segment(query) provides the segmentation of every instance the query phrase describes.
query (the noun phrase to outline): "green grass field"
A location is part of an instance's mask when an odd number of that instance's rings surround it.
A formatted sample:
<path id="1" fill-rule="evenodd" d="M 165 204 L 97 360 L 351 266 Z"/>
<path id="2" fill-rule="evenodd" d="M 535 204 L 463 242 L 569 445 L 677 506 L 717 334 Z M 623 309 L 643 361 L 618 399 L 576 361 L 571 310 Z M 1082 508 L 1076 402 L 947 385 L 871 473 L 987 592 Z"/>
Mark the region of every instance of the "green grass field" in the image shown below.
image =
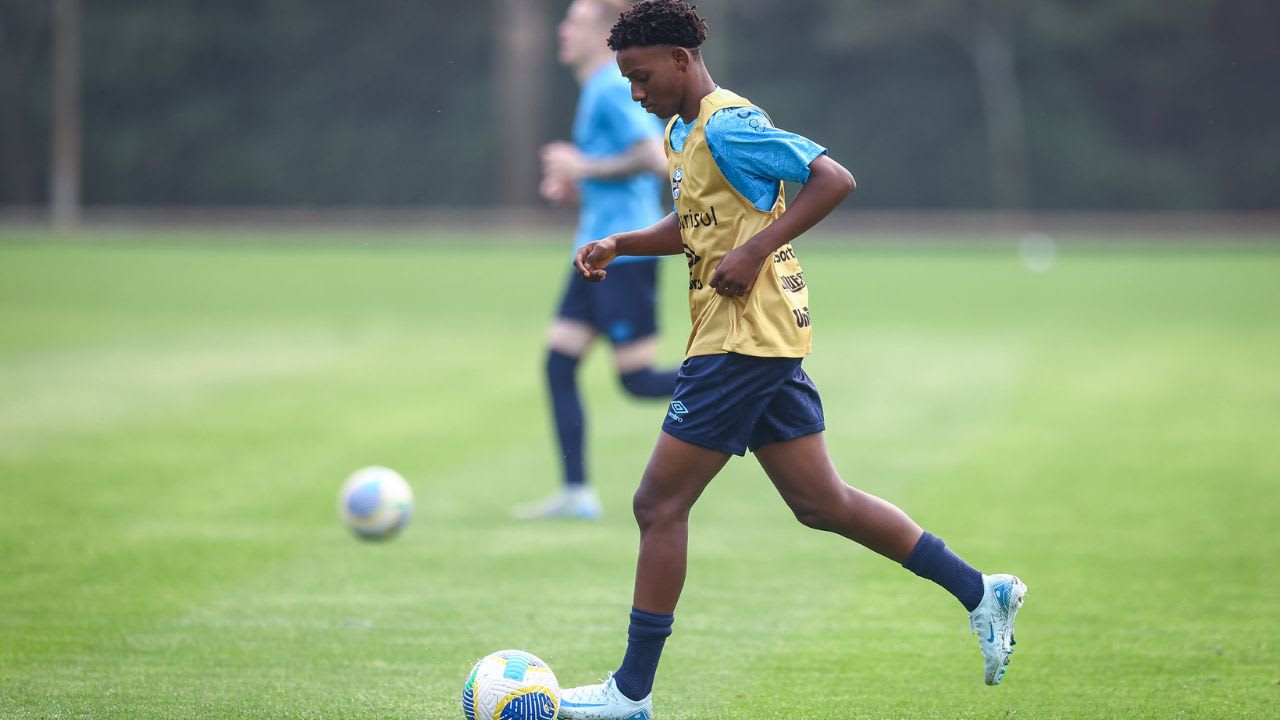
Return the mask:
<path id="1" fill-rule="evenodd" d="M 550 491 L 557 477 L 541 377 L 542 337 L 566 269 L 566 248 L 556 242 L 405 234 L 397 237 L 113 234 L 56 240 L 7 230 L 0 246 L 0 718 L 460 718 L 459 688 L 474 659 L 499 648 L 522 647 L 548 660 L 565 686 L 596 681 L 622 657 L 637 537 L 628 504 L 665 409 L 628 400 L 617 387 L 603 351 L 586 364 L 591 468 L 607 505 L 600 524 L 514 524 L 509 507 Z M 833 456 L 847 481 L 896 502 L 982 570 L 1018 572 L 1032 588 L 1018 626 L 1019 649 L 1004 685 L 988 689 L 962 607 L 943 591 L 863 549 L 796 524 L 750 457 L 732 461 L 694 510 L 689 579 L 656 684 L 658 718 L 1191 718 L 1280 716 L 1280 247 L 1111 245 L 1103 238 L 1065 244 L 1051 273 L 1028 272 L 1010 246 L 798 244 L 811 286 L 816 351 L 805 365 L 823 392 Z M 414 485 L 419 510 L 403 536 L 385 545 L 353 540 L 336 519 L 335 496 L 345 474 L 369 463 L 397 467 Z M 664 360 L 678 361 L 688 328 L 680 259 L 664 266 Z"/>

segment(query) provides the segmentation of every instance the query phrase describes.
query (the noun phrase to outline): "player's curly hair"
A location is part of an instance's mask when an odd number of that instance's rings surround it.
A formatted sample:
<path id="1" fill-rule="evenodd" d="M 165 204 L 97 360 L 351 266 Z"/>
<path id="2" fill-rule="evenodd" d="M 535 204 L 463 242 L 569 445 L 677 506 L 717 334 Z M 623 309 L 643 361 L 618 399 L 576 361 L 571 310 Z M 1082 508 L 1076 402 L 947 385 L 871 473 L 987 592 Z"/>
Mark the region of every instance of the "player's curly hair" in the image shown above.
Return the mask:
<path id="1" fill-rule="evenodd" d="M 631 47 L 646 47 L 658 45 L 671 45 L 691 49 L 697 48 L 707 39 L 709 31 L 706 20 L 695 12 L 696 6 L 687 5 L 683 0 L 641 0 L 622 13 L 612 28 L 607 43 L 611 50 L 618 51 Z"/>

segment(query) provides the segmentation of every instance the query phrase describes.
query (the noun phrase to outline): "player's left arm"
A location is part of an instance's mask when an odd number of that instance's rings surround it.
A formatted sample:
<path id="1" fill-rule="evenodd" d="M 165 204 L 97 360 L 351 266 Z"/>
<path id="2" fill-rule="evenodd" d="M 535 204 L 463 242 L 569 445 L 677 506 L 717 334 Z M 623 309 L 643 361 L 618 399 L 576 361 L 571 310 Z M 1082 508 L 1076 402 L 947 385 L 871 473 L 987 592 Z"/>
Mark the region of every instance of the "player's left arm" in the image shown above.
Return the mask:
<path id="1" fill-rule="evenodd" d="M 710 284 L 719 294 L 729 296 L 743 296 L 751 289 L 762 265 L 771 254 L 820 222 L 855 189 L 856 184 L 851 172 L 824 153 L 809 163 L 809 178 L 781 217 L 747 241 L 724 256 L 712 276 Z"/>
<path id="2" fill-rule="evenodd" d="M 574 181 L 586 179 L 614 179 L 644 173 L 666 175 L 667 165 L 663 143 L 663 126 L 632 99 L 630 88 L 626 82 L 619 78 L 602 90 L 594 110 L 591 121 L 594 131 L 608 138 L 611 146 L 622 150 L 613 154 L 593 156 L 584 155 L 574 144 L 562 142 L 546 146 L 543 151 L 544 170 L 551 175 Z"/>
<path id="3" fill-rule="evenodd" d="M 633 143 L 625 152 L 616 155 L 600 157 L 587 157 L 571 143 L 559 142 L 549 144 L 541 151 L 545 175 L 572 181 L 587 179 L 610 179 L 643 173 L 664 174 L 666 169 L 666 159 L 660 138 L 646 138 Z"/>

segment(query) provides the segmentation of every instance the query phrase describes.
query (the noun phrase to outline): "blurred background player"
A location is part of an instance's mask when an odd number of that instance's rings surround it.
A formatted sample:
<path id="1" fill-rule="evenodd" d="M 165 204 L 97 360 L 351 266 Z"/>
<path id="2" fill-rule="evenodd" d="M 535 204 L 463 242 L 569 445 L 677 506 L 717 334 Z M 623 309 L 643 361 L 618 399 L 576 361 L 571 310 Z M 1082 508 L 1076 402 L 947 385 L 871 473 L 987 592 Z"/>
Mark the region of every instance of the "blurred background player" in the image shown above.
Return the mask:
<path id="1" fill-rule="evenodd" d="M 573 128 L 573 142 L 553 142 L 542 148 L 543 176 L 539 191 L 545 199 L 558 204 L 580 203 L 580 210 L 574 248 L 615 233 L 647 227 L 662 217 L 659 174 L 666 174 L 661 123 L 632 100 L 629 84 L 621 75 L 607 41 L 611 27 L 627 4 L 624 0 L 574 0 L 559 27 L 559 60 L 571 69 L 581 87 Z M 676 370 L 657 371 L 653 367 L 657 353 L 656 292 L 657 259 L 629 258 L 611 267 L 609 284 L 588 283 L 571 269 L 556 317 L 549 328 L 546 371 L 557 438 L 563 463 L 563 487 L 549 499 L 516 508 L 517 517 L 526 519 L 559 517 L 593 519 L 601 514 L 599 499 L 585 478 L 585 418 L 577 381 L 578 363 L 599 336 L 605 336 L 613 347 L 614 364 L 624 389 L 634 397 L 669 399 L 674 387 Z"/>

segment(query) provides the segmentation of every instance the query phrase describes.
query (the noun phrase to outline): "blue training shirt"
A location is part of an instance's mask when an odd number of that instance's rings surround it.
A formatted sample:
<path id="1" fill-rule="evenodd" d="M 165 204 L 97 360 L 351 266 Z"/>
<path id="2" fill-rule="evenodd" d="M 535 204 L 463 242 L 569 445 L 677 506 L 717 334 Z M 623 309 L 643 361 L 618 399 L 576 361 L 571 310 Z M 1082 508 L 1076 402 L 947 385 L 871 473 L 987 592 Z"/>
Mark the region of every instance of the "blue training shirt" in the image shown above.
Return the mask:
<path id="1" fill-rule="evenodd" d="M 588 158 L 601 158 L 623 154 L 638 141 L 663 138 L 663 124 L 632 99 L 630 85 L 614 62 L 608 62 L 588 78 L 581 90 L 573 127 L 573 140 L 578 149 Z M 611 179 L 585 179 L 579 182 L 580 212 L 574 249 L 611 234 L 644 228 L 660 220 L 665 213 L 660 204 L 662 180 L 651 172 Z M 647 259 L 636 257 L 619 257 L 615 263 Z"/>
<path id="2" fill-rule="evenodd" d="M 825 148 L 801 136 L 776 128 L 760 109 L 752 107 L 725 108 L 713 114 L 706 124 L 705 133 L 708 147 L 718 167 L 734 189 L 764 212 L 772 209 L 782 188 L 781 181 L 804 183 L 809 179 L 809 163 L 827 152 Z M 677 117 L 671 132 L 672 149 L 680 152 L 695 123 L 686 124 Z"/>

